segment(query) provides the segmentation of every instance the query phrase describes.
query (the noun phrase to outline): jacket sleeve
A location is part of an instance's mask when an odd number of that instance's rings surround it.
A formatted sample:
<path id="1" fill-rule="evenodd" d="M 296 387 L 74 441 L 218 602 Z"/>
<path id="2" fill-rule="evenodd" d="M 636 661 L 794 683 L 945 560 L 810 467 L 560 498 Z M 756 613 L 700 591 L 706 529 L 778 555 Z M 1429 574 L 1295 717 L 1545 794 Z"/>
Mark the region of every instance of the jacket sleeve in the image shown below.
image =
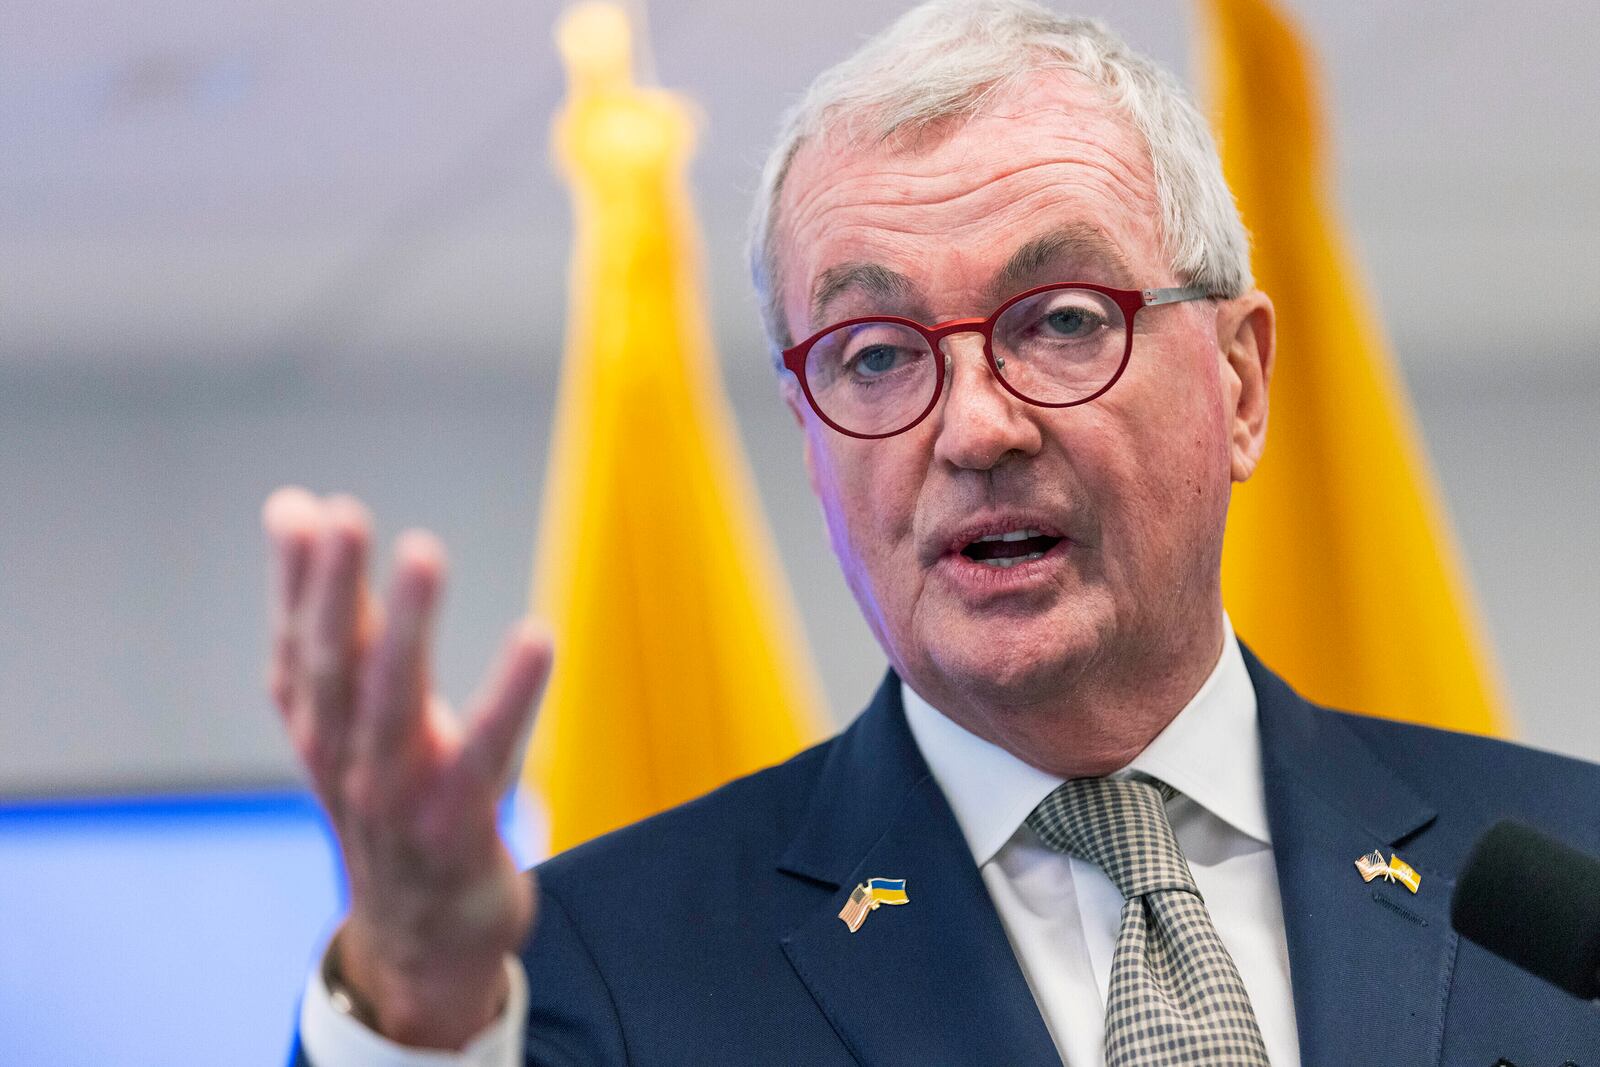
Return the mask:
<path id="1" fill-rule="evenodd" d="M 539 909 L 535 932 L 522 956 L 528 979 L 529 1011 L 525 1048 L 527 1067 L 623 1067 L 630 1064 L 620 1014 L 601 967 L 582 937 L 572 913 L 546 881 L 539 886 Z"/>

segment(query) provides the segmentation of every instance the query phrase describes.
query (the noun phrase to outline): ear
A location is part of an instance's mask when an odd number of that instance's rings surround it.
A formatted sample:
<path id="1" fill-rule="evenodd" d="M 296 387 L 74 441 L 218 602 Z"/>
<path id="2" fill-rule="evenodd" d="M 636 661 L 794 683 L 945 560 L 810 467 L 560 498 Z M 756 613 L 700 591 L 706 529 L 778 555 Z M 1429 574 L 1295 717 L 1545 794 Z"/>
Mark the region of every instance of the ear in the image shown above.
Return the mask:
<path id="1" fill-rule="evenodd" d="M 808 403 L 804 397 L 798 383 L 792 374 L 786 371 L 781 373 L 780 389 L 783 399 L 800 431 L 803 443 L 803 455 L 809 482 L 814 494 L 818 494 L 818 481 L 815 457 L 813 451 L 813 438 L 807 423 Z"/>
<path id="2" fill-rule="evenodd" d="M 1274 361 L 1275 321 L 1273 305 L 1264 292 L 1254 290 L 1240 297 L 1220 304 L 1217 319 L 1217 337 L 1231 420 L 1231 471 L 1234 482 L 1244 482 L 1252 475 L 1264 450 L 1268 419 L 1268 388 Z"/>

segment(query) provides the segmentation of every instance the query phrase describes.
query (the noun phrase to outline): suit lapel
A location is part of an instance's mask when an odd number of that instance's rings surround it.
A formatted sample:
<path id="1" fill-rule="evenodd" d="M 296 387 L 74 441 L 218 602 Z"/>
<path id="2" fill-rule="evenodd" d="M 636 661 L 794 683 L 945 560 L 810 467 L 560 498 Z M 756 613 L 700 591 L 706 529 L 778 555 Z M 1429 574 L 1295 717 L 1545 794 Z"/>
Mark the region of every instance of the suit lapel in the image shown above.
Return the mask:
<path id="1" fill-rule="evenodd" d="M 869 1067 L 930 1062 L 1056 1063 L 1058 1056 L 956 821 L 909 735 L 899 697 L 899 679 L 891 672 L 866 712 L 829 752 L 806 817 L 779 865 L 784 872 L 835 888 L 827 903 L 782 939 L 783 952 L 853 1055 Z M 1438 1064 L 1456 939 L 1448 922 L 1450 873 L 1423 865 L 1412 850 L 1437 813 L 1336 716 L 1305 702 L 1245 649 L 1245 659 L 1258 697 L 1265 791 L 1284 913 L 1302 1061 L 1308 1067 L 1400 1057 L 1412 1065 Z M 854 935 L 837 916 L 853 887 L 872 877 L 905 878 L 910 904 L 873 911 Z M 1383 880 L 1363 884 L 1352 861 L 1375 848 L 1400 852 L 1423 876 L 1418 895 Z"/>
<path id="2" fill-rule="evenodd" d="M 1363 853 L 1416 842 L 1437 814 L 1334 714 L 1309 705 L 1246 650 L 1245 659 L 1257 692 L 1267 807 L 1283 906 L 1302 1059 L 1307 1067 L 1399 1058 L 1410 1064 L 1439 1063 L 1445 1010 L 1457 941 L 1447 918 L 1451 883 L 1447 872 L 1425 868 L 1410 851 L 1398 850 L 1423 876 L 1418 894 L 1382 879 L 1363 884 L 1353 861 Z"/>
<path id="3" fill-rule="evenodd" d="M 948 1063 L 1057 1063 L 1058 1056 L 954 816 L 911 739 L 900 702 L 899 679 L 891 672 L 866 712 L 831 751 L 819 778 L 811 808 L 779 866 L 788 873 L 836 887 L 824 908 L 806 917 L 781 943 L 792 966 L 853 1055 L 865 1065 Z M 879 907 L 853 935 L 838 916 L 852 889 L 872 877 L 905 878 L 908 905 Z"/>

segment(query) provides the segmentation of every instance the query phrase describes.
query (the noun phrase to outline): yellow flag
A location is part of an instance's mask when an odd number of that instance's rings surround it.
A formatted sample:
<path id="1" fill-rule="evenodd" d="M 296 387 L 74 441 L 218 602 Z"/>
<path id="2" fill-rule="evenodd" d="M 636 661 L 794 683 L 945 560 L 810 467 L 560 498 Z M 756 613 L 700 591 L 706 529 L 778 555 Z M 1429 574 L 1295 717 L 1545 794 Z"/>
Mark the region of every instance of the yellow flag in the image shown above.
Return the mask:
<path id="1" fill-rule="evenodd" d="M 552 150 L 571 188 L 575 219 L 568 338 L 553 433 L 535 567 L 535 611 L 550 622 L 556 638 L 555 666 L 528 764 L 547 804 L 554 852 L 710 790 L 731 778 L 785 758 L 821 733 L 818 690 L 716 372 L 700 279 L 700 251 L 685 178 L 694 133 L 687 104 L 667 92 L 631 84 L 628 19 L 613 5 L 588 2 L 565 12 L 556 35 L 569 75 L 569 95 L 555 123 Z"/>
<path id="2" fill-rule="evenodd" d="M 1271 385 L 1271 417 L 1266 454 L 1254 478 L 1235 492 L 1223 562 L 1225 602 L 1240 633 L 1271 663 L 1314 700 L 1447 728 L 1493 733 L 1505 728 L 1498 683 L 1454 542 L 1424 455 L 1403 386 L 1381 333 L 1375 304 L 1360 283 L 1332 213 L 1323 124 L 1310 54 L 1297 30 L 1270 0 L 1200 0 L 1214 113 L 1225 171 L 1252 235 L 1257 280 L 1278 311 L 1278 356 Z"/>
<path id="3" fill-rule="evenodd" d="M 1391 855 L 1387 870 L 1395 880 L 1406 886 L 1411 893 L 1416 894 L 1420 887 L 1420 876 L 1411 866 L 1396 855 Z"/>

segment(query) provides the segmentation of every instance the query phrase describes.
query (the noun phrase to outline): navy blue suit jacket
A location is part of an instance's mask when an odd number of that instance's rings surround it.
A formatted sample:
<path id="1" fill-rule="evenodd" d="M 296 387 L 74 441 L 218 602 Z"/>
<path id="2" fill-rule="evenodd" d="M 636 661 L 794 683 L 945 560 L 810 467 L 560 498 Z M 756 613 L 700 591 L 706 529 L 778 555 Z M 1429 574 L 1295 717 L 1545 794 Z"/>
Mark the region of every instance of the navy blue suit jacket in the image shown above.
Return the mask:
<path id="1" fill-rule="evenodd" d="M 532 991 L 527 1060 L 538 1065 L 1012 1065 L 1060 1063 L 960 829 L 909 733 L 892 672 L 864 713 L 841 736 L 684 806 L 557 856 L 536 869 L 542 897 L 536 929 L 523 955 Z M 1518 817 L 1591 852 L 1600 852 L 1600 766 L 1489 740 L 1328 711 L 1302 699 L 1246 652 L 1258 700 L 1266 797 L 1284 911 L 1303 1064 L 1374 1063 L 1489 1067 L 1501 1056 L 1521 1067 L 1600 1066 L 1600 1012 L 1455 937 L 1447 916 L 1454 880 L 1477 836 L 1500 818 Z M 836 916 L 852 887 L 872 876 L 906 878 L 910 904 L 878 911 L 853 935 Z M 1415 896 L 1396 883 L 1362 883 L 1352 860 L 1373 849 L 1397 850 L 1423 877 Z"/>

